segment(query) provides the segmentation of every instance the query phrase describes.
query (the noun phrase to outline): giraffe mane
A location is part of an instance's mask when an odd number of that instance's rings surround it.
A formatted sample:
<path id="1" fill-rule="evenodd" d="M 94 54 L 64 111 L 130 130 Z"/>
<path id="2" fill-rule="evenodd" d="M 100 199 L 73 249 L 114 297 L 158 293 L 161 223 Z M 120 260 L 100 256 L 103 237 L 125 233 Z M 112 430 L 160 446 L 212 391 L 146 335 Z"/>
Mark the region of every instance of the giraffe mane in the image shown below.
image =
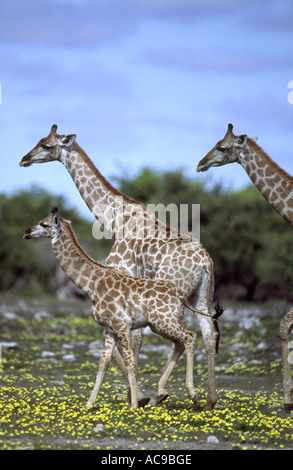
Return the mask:
<path id="1" fill-rule="evenodd" d="M 78 242 L 70 223 L 64 219 L 60 217 L 60 219 L 62 222 L 63 226 L 65 226 L 66 230 L 77 250 L 80 256 L 85 257 L 89 262 L 94 264 L 96 265 L 105 266 L 101 263 L 100 263 L 89 256 L 86 252 Z"/>
<path id="2" fill-rule="evenodd" d="M 140 205 L 143 209 L 148 210 L 143 204 L 131 198 L 112 186 L 108 181 L 99 171 L 95 165 L 85 152 L 79 145 L 76 141 L 73 144 L 73 148 L 78 152 L 81 157 L 91 170 L 103 184 L 113 195 L 123 197 L 123 201 L 130 204 Z M 162 223 L 155 215 L 155 222 L 157 230 L 159 226 L 164 226 L 165 231 L 167 236 L 174 232 L 174 230 L 179 233 L 176 229 L 174 229 L 166 224 Z"/>
<path id="3" fill-rule="evenodd" d="M 113 187 L 109 181 L 101 174 L 95 165 L 85 152 L 79 145 L 76 141 L 73 144 L 73 148 L 79 153 L 83 160 L 84 160 L 91 170 L 103 184 L 113 195 L 118 196 L 123 196 L 123 198 L 127 203 L 136 204 L 142 205 L 142 204 L 122 193 L 117 189 Z"/>
<path id="4" fill-rule="evenodd" d="M 264 160 L 268 163 L 270 167 L 272 167 L 277 174 L 284 179 L 286 179 L 290 185 L 293 185 L 293 177 L 289 174 L 283 169 L 273 160 L 269 157 L 267 153 L 252 139 L 248 138 L 247 141 L 249 143 L 249 147 L 254 151 L 258 153 L 261 157 Z"/>

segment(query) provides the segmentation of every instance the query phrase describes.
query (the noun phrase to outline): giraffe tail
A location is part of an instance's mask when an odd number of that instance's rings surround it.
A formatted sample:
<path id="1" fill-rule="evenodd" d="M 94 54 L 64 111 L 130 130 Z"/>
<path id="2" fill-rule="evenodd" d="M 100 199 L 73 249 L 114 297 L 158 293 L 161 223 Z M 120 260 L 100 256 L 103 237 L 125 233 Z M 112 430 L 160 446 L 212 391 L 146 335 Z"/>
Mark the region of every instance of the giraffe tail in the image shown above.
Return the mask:
<path id="1" fill-rule="evenodd" d="M 203 316 L 205 316 L 209 318 L 212 318 L 215 329 L 217 333 L 217 338 L 215 348 L 215 350 L 218 354 L 220 337 L 220 332 L 218 322 L 219 317 L 223 314 L 224 310 L 222 306 L 218 301 L 215 306 L 215 312 L 212 316 L 203 312 L 200 310 L 194 307 L 185 297 L 181 297 L 181 302 L 182 300 L 183 305 L 195 313 L 197 313 Z"/>
<path id="2" fill-rule="evenodd" d="M 213 316 L 213 322 L 216 330 L 218 334 L 217 337 L 215 348 L 216 353 L 218 353 L 219 348 L 220 336 L 220 332 L 218 322 L 218 318 L 223 314 L 224 310 L 224 309 L 218 300 L 215 306 L 215 312 Z"/>

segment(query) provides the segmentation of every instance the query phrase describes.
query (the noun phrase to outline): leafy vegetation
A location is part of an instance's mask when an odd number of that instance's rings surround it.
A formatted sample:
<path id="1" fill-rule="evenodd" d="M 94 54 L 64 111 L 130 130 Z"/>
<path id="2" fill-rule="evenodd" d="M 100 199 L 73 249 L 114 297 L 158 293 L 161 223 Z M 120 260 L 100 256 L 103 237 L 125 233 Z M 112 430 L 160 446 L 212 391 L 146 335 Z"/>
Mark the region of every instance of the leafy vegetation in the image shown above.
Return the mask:
<path id="1" fill-rule="evenodd" d="M 218 185 L 210 188 L 205 184 L 187 176 L 181 171 L 159 174 L 146 167 L 134 178 L 130 179 L 126 177 L 118 179 L 117 183 L 122 192 L 145 204 L 156 204 L 160 202 L 166 205 L 172 203 L 179 204 L 200 204 L 201 223 L 200 227 L 201 241 L 210 254 L 214 262 L 216 285 L 216 296 L 232 299 L 243 299 L 253 301 L 259 301 L 274 297 L 293 301 L 293 232 L 291 226 L 280 217 L 269 205 L 255 187 L 251 185 L 242 190 L 233 192 L 225 190 Z M 189 227 L 193 224 L 190 218 Z"/>
<path id="2" fill-rule="evenodd" d="M 124 193 L 145 204 L 185 204 L 200 204 L 201 220 L 200 230 L 202 242 L 209 252 L 214 262 L 216 285 L 216 297 L 238 300 L 261 301 L 271 298 L 281 298 L 289 301 L 293 301 L 293 237 L 292 228 L 270 207 L 253 185 L 239 191 L 228 191 L 219 186 L 210 187 L 206 184 L 187 176 L 181 171 L 158 173 L 149 168 L 143 168 L 134 178 L 122 177 L 116 180 L 115 185 Z M 111 240 L 95 240 L 92 235 L 92 222 L 81 218 L 75 209 L 69 208 L 63 198 L 54 196 L 34 186 L 30 191 L 20 191 L 10 196 L 4 194 L 0 195 L 0 221 L 1 225 L 0 244 L 0 291 L 21 292 L 25 294 L 45 292 L 53 293 L 56 289 L 56 263 L 49 243 L 43 240 L 31 244 L 22 239 L 23 231 L 45 216 L 54 204 L 59 207 L 60 215 L 71 220 L 79 242 L 94 259 L 105 259 L 111 248 Z M 190 228 L 193 222 L 189 220 Z"/>
<path id="3" fill-rule="evenodd" d="M 0 243 L 0 291 L 4 292 L 9 291 L 13 294 L 21 290 L 26 295 L 33 294 L 54 293 L 56 289 L 56 274 L 57 264 L 50 243 L 46 240 L 39 239 L 37 243 L 30 243 L 22 238 L 25 230 L 37 223 L 41 219 L 47 216 L 53 206 L 57 206 L 60 214 L 63 218 L 71 220 L 79 242 L 90 255 L 96 259 L 101 258 L 107 254 L 111 248 L 111 241 L 104 239 L 98 242 L 91 236 L 92 223 L 80 217 L 75 208 L 69 208 L 63 197 L 53 195 L 37 187 L 32 187 L 29 191 L 21 190 L 10 196 L 0 193 L 0 222 L 1 226 Z"/>

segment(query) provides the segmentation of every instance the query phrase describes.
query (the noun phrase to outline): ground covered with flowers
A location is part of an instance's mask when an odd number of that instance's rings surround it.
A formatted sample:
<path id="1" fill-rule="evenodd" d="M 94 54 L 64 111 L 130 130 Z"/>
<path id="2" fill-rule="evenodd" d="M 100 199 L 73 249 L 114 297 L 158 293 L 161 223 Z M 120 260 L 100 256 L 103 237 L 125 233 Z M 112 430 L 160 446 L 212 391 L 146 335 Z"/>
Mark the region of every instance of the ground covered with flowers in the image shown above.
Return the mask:
<path id="1" fill-rule="evenodd" d="M 198 326 L 191 316 L 188 320 L 198 333 L 199 339 L 195 359 L 195 385 L 198 392 L 198 405 L 194 405 L 189 399 L 184 387 L 185 365 L 185 355 L 181 358 L 170 380 L 169 387 L 170 397 L 158 407 L 148 405 L 135 411 L 129 410 L 127 403 L 127 386 L 117 366 L 112 362 L 95 405 L 86 411 L 85 405 L 94 384 L 98 361 L 102 346 L 100 329 L 90 317 L 90 304 L 82 301 L 60 301 L 52 298 L 44 302 L 2 299 L 0 310 L 1 357 L 0 374 L 0 448 L 4 450 L 19 449 L 122 449 L 127 450 L 150 449 L 256 449 L 293 449 L 293 416 L 283 413 L 282 370 L 279 341 L 277 337 L 278 325 L 281 315 L 272 310 L 270 315 L 250 314 L 245 317 L 229 315 L 222 319 L 220 352 L 217 357 L 216 375 L 218 401 L 212 413 L 203 411 L 206 394 L 207 372 L 205 356 Z M 170 349 L 169 343 L 146 331 L 144 338 L 139 367 L 139 377 L 146 395 L 153 391 Z"/>

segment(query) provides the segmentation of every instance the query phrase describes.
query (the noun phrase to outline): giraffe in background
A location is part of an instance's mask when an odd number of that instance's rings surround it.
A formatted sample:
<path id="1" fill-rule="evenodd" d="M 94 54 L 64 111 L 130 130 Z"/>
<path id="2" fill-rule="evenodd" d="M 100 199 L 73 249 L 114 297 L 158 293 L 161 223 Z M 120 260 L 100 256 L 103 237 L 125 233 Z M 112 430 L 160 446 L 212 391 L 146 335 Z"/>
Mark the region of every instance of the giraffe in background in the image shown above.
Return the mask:
<path id="1" fill-rule="evenodd" d="M 203 336 L 203 340 L 207 356 L 208 372 L 208 386 L 206 410 L 211 410 L 217 400 L 215 383 L 214 356 L 219 336 L 211 313 L 214 289 L 213 263 L 207 251 L 198 240 L 167 226 L 158 220 L 147 208 L 115 189 L 101 174 L 86 154 L 77 143 L 75 134 L 67 135 L 57 135 L 57 126 L 53 125 L 48 136 L 40 140 L 38 144 L 26 155 L 22 158 L 20 165 L 25 167 L 35 163 L 42 163 L 52 161 L 60 161 L 67 169 L 82 197 L 97 220 L 101 221 L 105 229 L 114 239 L 113 247 L 106 261 L 107 265 L 114 266 L 130 276 L 141 278 L 159 279 L 174 282 L 196 309 L 204 312 L 205 316 L 195 313 Z M 136 330 L 131 333 L 135 352 L 136 370 L 138 362 L 138 356 L 142 340 L 141 330 Z M 113 356 L 123 372 L 123 361 L 116 347 Z M 139 390 L 139 400 L 142 405 L 145 399 Z M 137 230 L 133 234 L 133 224 L 135 220 Z M 116 210 L 118 200 L 120 205 L 120 211 Z M 156 403 L 161 402 L 157 398 Z"/>
<path id="2" fill-rule="evenodd" d="M 197 171 L 201 172 L 206 171 L 212 167 L 220 166 L 235 162 L 239 163 L 244 169 L 253 183 L 273 208 L 288 222 L 293 225 L 293 178 L 273 161 L 256 142 L 257 138 L 249 138 L 245 135 L 235 136 L 233 132 L 233 125 L 229 124 L 228 129 L 223 139 L 218 142 L 213 148 L 198 164 Z M 284 406 L 286 411 L 293 409 L 293 383 L 291 369 L 288 358 L 289 354 L 289 337 L 290 333 L 293 328 L 293 314 L 291 309 L 281 321 L 279 331 L 279 337 L 281 341 L 282 349 L 284 398 Z"/>

